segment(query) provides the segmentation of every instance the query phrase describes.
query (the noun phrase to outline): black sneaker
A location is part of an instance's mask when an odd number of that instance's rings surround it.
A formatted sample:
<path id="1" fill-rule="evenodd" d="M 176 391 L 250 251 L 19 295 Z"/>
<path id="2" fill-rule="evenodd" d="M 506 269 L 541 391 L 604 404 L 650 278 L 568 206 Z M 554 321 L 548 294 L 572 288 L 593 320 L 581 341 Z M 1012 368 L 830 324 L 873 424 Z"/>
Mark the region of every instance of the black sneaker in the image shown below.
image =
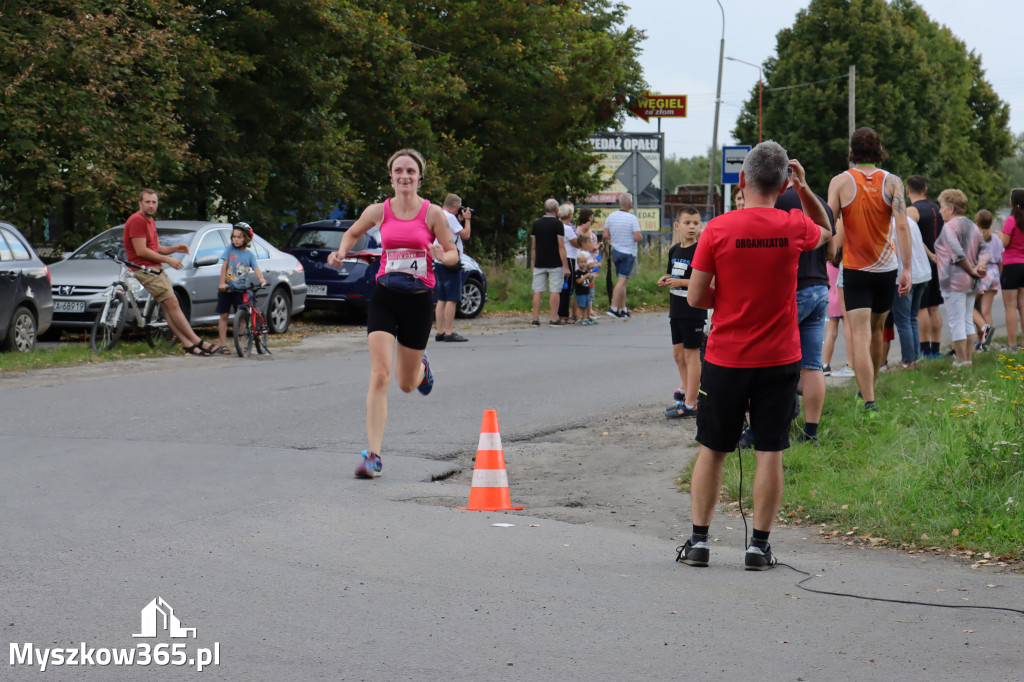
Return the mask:
<path id="1" fill-rule="evenodd" d="M 435 341 L 438 342 L 444 342 L 446 339 L 446 335 L 442 333 L 439 333 L 435 335 Z"/>
<path id="2" fill-rule="evenodd" d="M 749 427 L 743 430 L 737 444 L 737 449 L 748 448 L 752 448 L 754 445 L 754 439 L 752 431 Z"/>
<path id="3" fill-rule="evenodd" d="M 817 435 L 812 436 L 803 431 L 802 430 L 795 440 L 799 443 L 805 443 L 818 444 L 819 440 Z"/>
<path id="4" fill-rule="evenodd" d="M 832 372 L 832 368 L 829 364 L 825 364 L 822 371 L 824 376 L 831 376 Z"/>
<path id="5" fill-rule="evenodd" d="M 468 342 L 468 338 L 462 336 L 454 332 L 446 335 L 442 340 L 446 342 Z"/>
<path id="6" fill-rule="evenodd" d="M 745 552 L 744 566 L 745 570 L 767 570 L 773 568 L 777 563 L 776 557 L 772 554 L 770 544 L 763 550 L 751 544 Z"/>
<path id="7" fill-rule="evenodd" d="M 629 318 L 631 317 L 630 313 L 628 309 L 624 309 L 620 310 L 620 317 L 623 318 Z"/>
<path id="8" fill-rule="evenodd" d="M 606 314 L 614 318 L 618 319 L 622 319 L 623 316 L 617 311 L 615 311 L 610 309 L 606 311 Z"/>
<path id="9" fill-rule="evenodd" d="M 676 561 L 692 566 L 705 567 L 709 566 L 709 547 L 707 541 L 699 541 L 694 544 L 691 537 L 684 545 L 677 548 L 677 557 Z"/>

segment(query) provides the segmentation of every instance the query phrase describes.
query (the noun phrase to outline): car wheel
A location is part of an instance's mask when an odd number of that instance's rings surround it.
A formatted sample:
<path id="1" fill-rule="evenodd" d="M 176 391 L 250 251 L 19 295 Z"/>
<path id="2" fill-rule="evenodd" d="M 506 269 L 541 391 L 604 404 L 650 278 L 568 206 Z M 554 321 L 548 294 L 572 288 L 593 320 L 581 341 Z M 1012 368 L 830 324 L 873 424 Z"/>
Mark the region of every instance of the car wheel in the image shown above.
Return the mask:
<path id="1" fill-rule="evenodd" d="M 277 287 L 272 293 L 270 297 L 266 315 L 270 332 L 273 334 L 281 334 L 286 332 L 289 326 L 291 311 L 291 300 L 287 291 L 282 287 Z"/>
<path id="2" fill-rule="evenodd" d="M 25 352 L 31 351 L 35 347 L 37 329 L 35 317 L 29 309 L 23 306 L 19 306 L 12 317 L 8 332 L 3 344 L 4 349 Z"/>
<path id="3" fill-rule="evenodd" d="M 470 318 L 475 317 L 480 314 L 484 306 L 485 296 L 481 283 L 477 279 L 470 278 L 463 284 L 462 293 L 462 299 L 457 310 L 458 316 L 464 318 Z"/>
<path id="4" fill-rule="evenodd" d="M 174 293 L 178 301 L 181 310 L 186 319 L 191 323 L 191 305 L 186 294 L 175 288 Z"/>

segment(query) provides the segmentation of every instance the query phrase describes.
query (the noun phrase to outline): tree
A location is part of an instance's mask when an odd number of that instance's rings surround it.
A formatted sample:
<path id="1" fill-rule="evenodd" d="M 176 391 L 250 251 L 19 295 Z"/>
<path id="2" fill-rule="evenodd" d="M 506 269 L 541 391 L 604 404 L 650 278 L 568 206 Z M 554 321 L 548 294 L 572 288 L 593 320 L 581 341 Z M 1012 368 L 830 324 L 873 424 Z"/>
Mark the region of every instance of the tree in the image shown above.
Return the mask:
<path id="1" fill-rule="evenodd" d="M 708 156 L 699 156 L 678 158 L 674 156 L 665 159 L 664 168 L 664 190 L 668 193 L 674 192 L 676 186 L 687 184 L 698 184 L 707 185 L 709 170 Z M 714 177 L 718 180 L 721 176 L 721 156 L 720 151 L 716 159 Z"/>
<path id="2" fill-rule="evenodd" d="M 19 223 L 38 241 L 47 217 L 58 205 L 67 241 L 74 244 L 108 222 L 108 215 L 120 216 L 120 208 L 133 205 L 134 192 L 157 177 L 176 176 L 191 157 L 188 139 L 177 108 L 187 81 L 201 84 L 217 74 L 217 66 L 193 32 L 195 14 L 173 0 L 152 0 L 125 5 L 77 0 L 56 0 L 46 3 L 29 3 L 17 10 L 0 13 L 0 128 L 0 201 L 6 217 Z"/>
<path id="3" fill-rule="evenodd" d="M 958 187 L 983 206 L 1005 192 L 1000 163 L 1011 151 L 1012 139 L 1008 129 L 1008 109 L 985 80 L 980 59 L 944 28 L 939 27 L 912 0 L 814 0 L 798 14 L 794 25 L 777 34 L 777 58 L 768 59 L 763 66 L 766 83 L 763 106 L 764 138 L 776 140 L 805 165 L 811 186 L 822 195 L 831 177 L 848 165 L 847 72 L 851 64 L 856 66 L 856 125 L 876 128 L 891 159 L 884 166 L 903 177 L 917 173 L 925 176 L 931 188 Z M 733 134 L 738 140 L 756 140 L 757 102 L 755 94 L 746 102 Z"/>
<path id="4" fill-rule="evenodd" d="M 615 128 L 625 115 L 625 96 L 642 93 L 645 89 L 635 51 L 644 34 L 631 27 L 623 27 L 625 6 L 609 0 L 467 0 L 456 3 L 409 3 L 410 39 L 445 56 L 449 67 L 465 88 L 454 107 L 442 113 L 436 129 L 442 139 L 463 141 L 466 154 L 476 154 L 476 162 L 466 168 L 447 167 L 452 189 L 479 211 L 473 228 L 485 247 L 499 257 L 508 256 L 520 242 L 519 231 L 539 214 L 542 201 L 549 196 L 577 201 L 599 188 L 600 180 L 591 168 L 595 159 L 587 138 L 596 130 Z"/>

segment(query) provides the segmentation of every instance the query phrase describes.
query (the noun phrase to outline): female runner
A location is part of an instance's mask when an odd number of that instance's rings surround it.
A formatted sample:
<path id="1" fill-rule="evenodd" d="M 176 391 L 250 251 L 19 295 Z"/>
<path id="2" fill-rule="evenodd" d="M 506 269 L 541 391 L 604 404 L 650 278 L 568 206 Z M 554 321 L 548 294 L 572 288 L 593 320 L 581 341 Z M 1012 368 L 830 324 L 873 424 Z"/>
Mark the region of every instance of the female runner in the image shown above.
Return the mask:
<path id="1" fill-rule="evenodd" d="M 431 292 L 435 283 L 432 266 L 433 259 L 452 267 L 459 261 L 459 255 L 441 208 L 417 195 L 426 169 L 423 157 L 414 149 L 401 149 L 390 157 L 388 166 L 394 197 L 368 207 L 345 233 L 338 250 L 327 257 L 328 265 L 341 268 L 344 258 L 359 237 L 376 224 L 380 226 L 382 253 L 376 284 L 369 303 L 367 325 L 371 372 L 366 402 L 366 424 L 368 448 L 362 452 L 362 459 L 354 474 L 359 478 L 373 478 L 380 475 L 382 467 L 380 455 L 387 416 L 387 392 L 393 369 L 399 388 L 407 393 L 416 388 L 425 396 L 432 390 L 433 378 L 425 353 L 433 322 L 433 305 Z"/>

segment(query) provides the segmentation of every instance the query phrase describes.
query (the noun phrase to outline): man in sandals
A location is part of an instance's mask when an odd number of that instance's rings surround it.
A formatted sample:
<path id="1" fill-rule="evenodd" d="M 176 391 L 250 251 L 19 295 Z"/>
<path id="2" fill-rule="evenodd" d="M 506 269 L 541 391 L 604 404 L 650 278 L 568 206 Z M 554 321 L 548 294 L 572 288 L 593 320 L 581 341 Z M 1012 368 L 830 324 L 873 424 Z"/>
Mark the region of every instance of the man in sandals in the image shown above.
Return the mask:
<path id="1" fill-rule="evenodd" d="M 139 211 L 130 216 L 125 224 L 123 240 L 127 261 L 137 266 L 155 269 L 157 274 L 149 274 L 133 267 L 133 275 L 161 307 L 168 326 L 182 344 L 185 352 L 191 355 L 210 355 L 220 352 L 222 348 L 204 341 L 193 331 L 176 298 L 169 277 L 163 269 L 165 265 L 177 269 L 182 269 L 182 262 L 170 254 L 188 252 L 188 245 L 162 246 L 159 241 L 154 217 L 158 207 L 158 195 L 153 189 L 143 189 L 139 196 Z"/>

